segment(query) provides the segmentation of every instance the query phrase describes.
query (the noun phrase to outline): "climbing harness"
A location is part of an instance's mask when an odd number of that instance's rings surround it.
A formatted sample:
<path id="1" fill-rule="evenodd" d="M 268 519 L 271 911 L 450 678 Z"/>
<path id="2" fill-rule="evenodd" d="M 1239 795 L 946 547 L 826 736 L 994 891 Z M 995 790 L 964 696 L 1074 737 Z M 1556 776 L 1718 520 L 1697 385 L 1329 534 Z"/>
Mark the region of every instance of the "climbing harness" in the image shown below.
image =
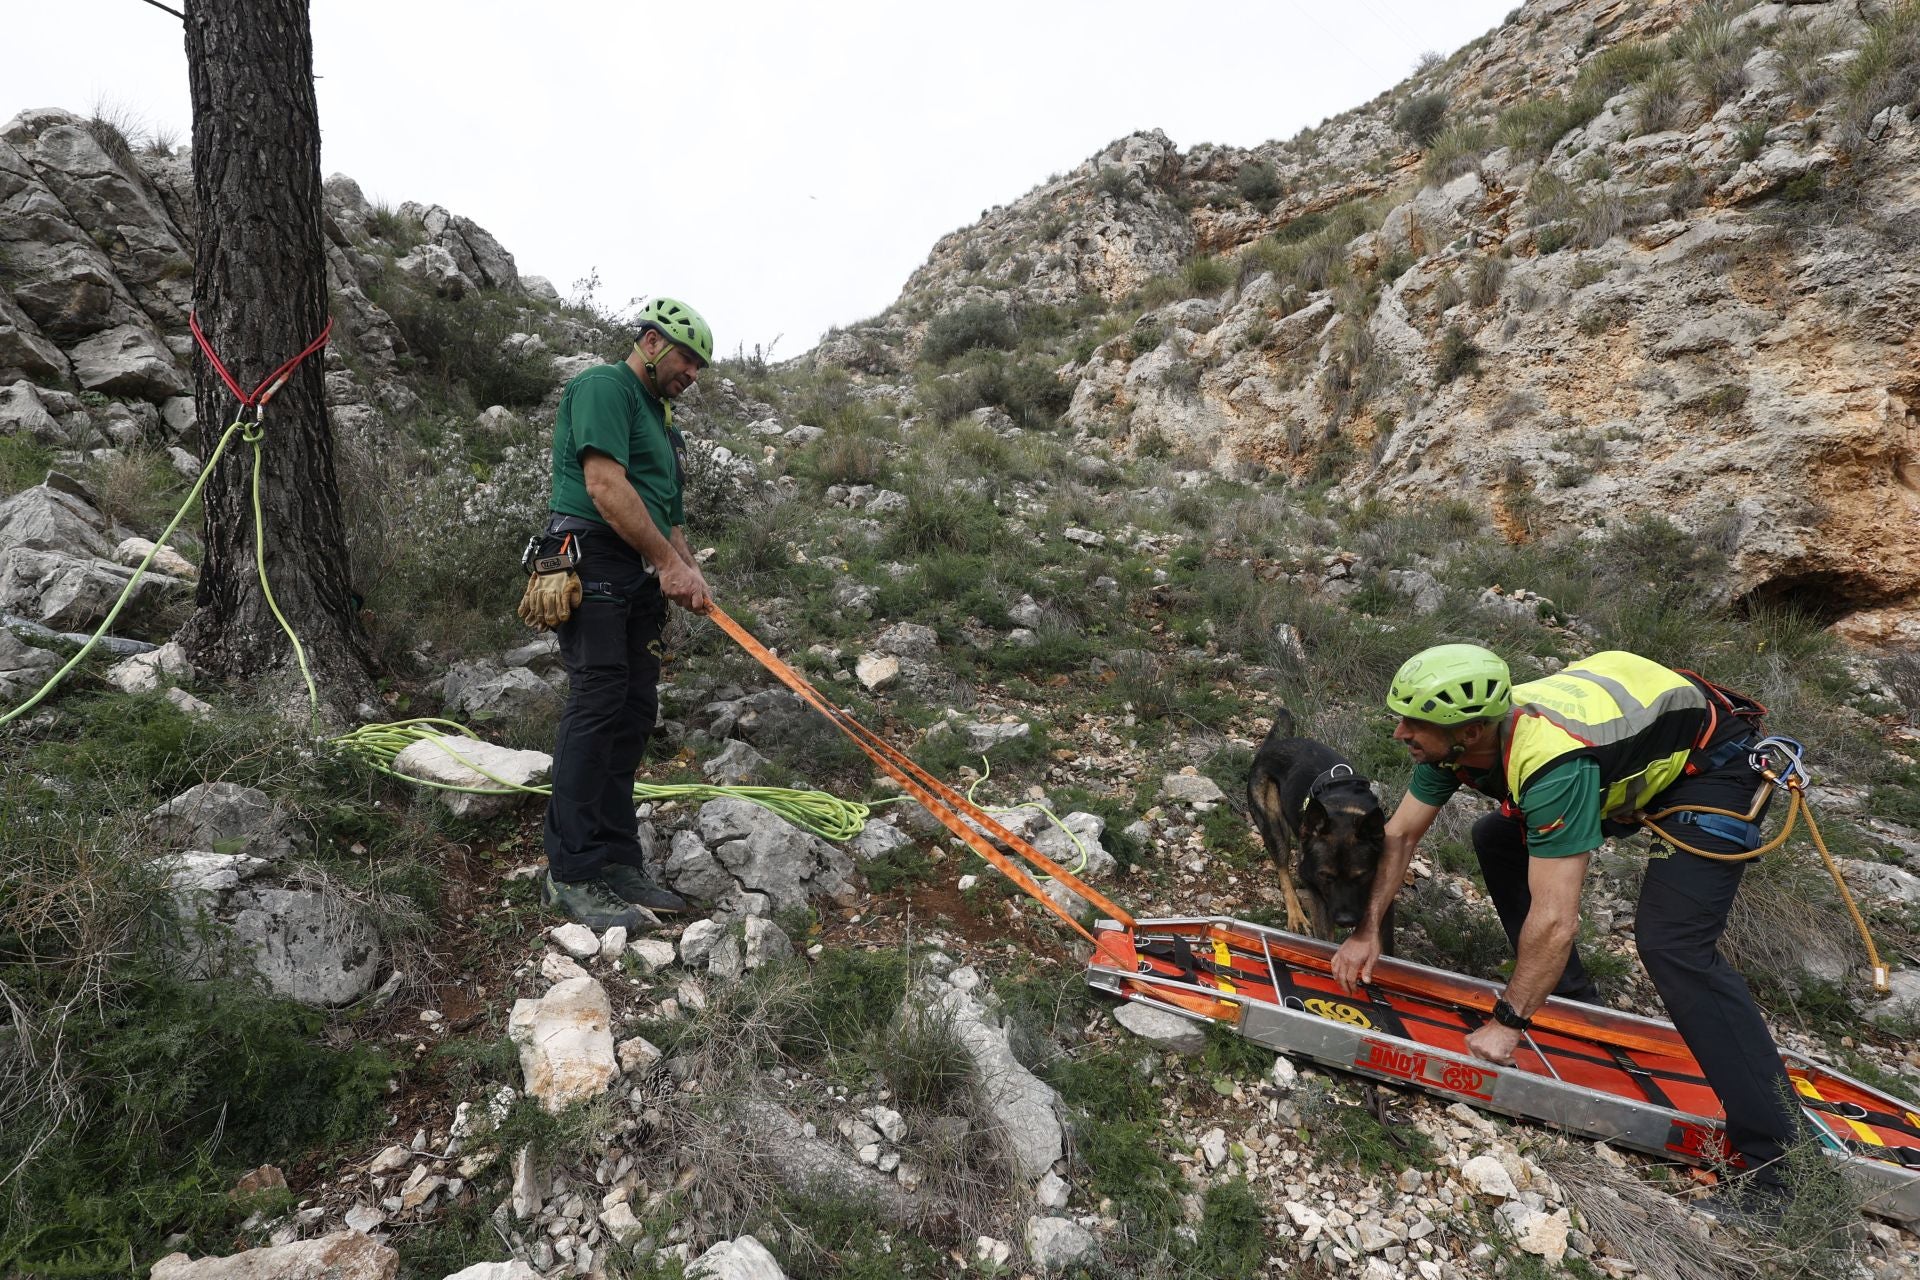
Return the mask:
<path id="1" fill-rule="evenodd" d="M 1890 970 L 1881 959 L 1869 929 L 1819 829 L 1805 794 L 1812 777 L 1804 762 L 1804 747 L 1794 739 L 1778 735 L 1736 745 L 1747 753 L 1749 762 L 1762 777 L 1753 802 L 1746 812 L 1707 806 L 1672 806 L 1651 812 L 1637 812 L 1633 818 L 1660 842 L 1684 852 L 1715 861 L 1734 862 L 1753 860 L 1784 845 L 1799 820 L 1804 820 L 1810 836 L 1863 943 L 1868 958 L 1875 992 L 1883 996 L 1891 993 Z M 1778 834 L 1762 844 L 1759 818 L 1770 788 L 1786 793 L 1789 808 Z M 1698 848 L 1674 834 L 1673 827 L 1688 826 L 1750 847 L 1739 853 L 1721 853 Z M 1740 752 L 1727 753 L 1724 763 Z"/>

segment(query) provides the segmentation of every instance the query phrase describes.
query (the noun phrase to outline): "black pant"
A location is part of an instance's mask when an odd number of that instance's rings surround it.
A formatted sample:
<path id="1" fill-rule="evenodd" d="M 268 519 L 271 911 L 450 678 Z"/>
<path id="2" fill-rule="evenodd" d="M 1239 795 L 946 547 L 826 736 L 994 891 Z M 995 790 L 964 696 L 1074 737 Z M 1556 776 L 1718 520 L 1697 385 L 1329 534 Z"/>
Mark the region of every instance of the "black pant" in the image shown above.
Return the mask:
<path id="1" fill-rule="evenodd" d="M 1723 1106 L 1729 1143 L 1764 1182 L 1780 1182 L 1778 1159 L 1797 1134 L 1797 1120 L 1788 1100 L 1793 1096 L 1778 1050 L 1743 978 L 1716 949 L 1748 863 L 1718 861 L 1675 850 L 1669 856 L 1650 858 L 1637 906 L 1634 934 L 1639 955 L 1674 1024 Z M 1516 943 L 1528 908 L 1524 822 L 1493 814 L 1476 823 L 1472 836 L 1486 882 L 1509 938 Z M 1716 772 L 1678 780 L 1646 805 L 1651 812 L 1673 805 L 1698 805 L 1746 812 L 1761 779 L 1740 756 Z M 1691 826 L 1668 826 L 1680 840 L 1709 852 L 1739 852 L 1749 847 Z M 1574 952 L 1554 994 L 1567 996 L 1593 985 Z"/>
<path id="2" fill-rule="evenodd" d="M 614 534 L 588 533 L 580 537 L 583 600 L 556 632 L 570 684 L 553 754 L 552 791 L 544 822 L 544 842 L 553 878 L 571 882 L 592 879 L 607 862 L 642 865 L 632 790 L 643 753 L 657 718 L 661 636 L 667 613 L 666 601 L 643 559 Z"/>

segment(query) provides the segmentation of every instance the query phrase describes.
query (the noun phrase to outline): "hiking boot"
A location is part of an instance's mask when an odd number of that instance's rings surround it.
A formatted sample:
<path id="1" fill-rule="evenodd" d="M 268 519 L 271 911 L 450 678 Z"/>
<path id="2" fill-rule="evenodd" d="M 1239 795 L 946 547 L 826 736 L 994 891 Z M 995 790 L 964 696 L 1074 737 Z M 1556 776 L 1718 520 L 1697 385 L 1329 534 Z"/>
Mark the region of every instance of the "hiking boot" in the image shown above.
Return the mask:
<path id="1" fill-rule="evenodd" d="M 1776 1232 L 1780 1229 L 1793 1202 L 1792 1192 L 1778 1183 L 1756 1181 L 1750 1177 L 1736 1177 L 1722 1182 L 1707 1199 L 1698 1203 L 1696 1207 L 1722 1224 L 1751 1232 Z"/>
<path id="2" fill-rule="evenodd" d="M 624 902 L 645 908 L 648 912 L 669 913 L 683 913 L 689 909 L 689 903 L 681 896 L 656 884 L 639 868 L 628 864 L 609 862 L 602 867 L 601 877 Z"/>
<path id="3" fill-rule="evenodd" d="M 558 908 L 572 920 L 597 930 L 619 927 L 634 930 L 646 923 L 646 913 L 622 898 L 603 877 L 579 882 L 556 882 L 549 871 L 546 880 L 544 899 L 547 905 Z"/>

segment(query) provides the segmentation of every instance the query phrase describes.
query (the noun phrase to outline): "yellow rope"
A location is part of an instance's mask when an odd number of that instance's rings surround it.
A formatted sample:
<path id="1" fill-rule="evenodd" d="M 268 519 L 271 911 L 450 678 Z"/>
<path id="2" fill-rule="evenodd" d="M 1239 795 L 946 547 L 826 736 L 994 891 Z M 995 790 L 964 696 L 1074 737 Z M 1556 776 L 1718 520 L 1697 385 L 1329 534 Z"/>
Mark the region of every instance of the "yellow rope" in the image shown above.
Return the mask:
<path id="1" fill-rule="evenodd" d="M 1719 853 L 1700 849 L 1683 842 L 1658 825 L 1658 820 L 1673 814 L 1686 812 L 1715 814 L 1754 823 L 1762 807 L 1768 786 L 1774 785 L 1774 775 L 1769 771 L 1752 808 L 1747 813 L 1705 806 L 1675 806 L 1650 814 L 1639 814 L 1637 819 L 1661 841 L 1686 853 L 1716 861 L 1733 862 L 1749 861 L 1780 847 L 1788 839 L 1798 818 L 1804 817 L 1812 840 L 1862 941 L 1868 955 L 1875 994 L 1886 995 L 1891 991 L 1889 970 L 1880 957 L 1867 924 L 1821 834 L 1799 777 L 1790 777 L 1784 784 L 1789 794 L 1789 808 L 1780 832 L 1770 841 L 1754 850 L 1735 853 Z"/>

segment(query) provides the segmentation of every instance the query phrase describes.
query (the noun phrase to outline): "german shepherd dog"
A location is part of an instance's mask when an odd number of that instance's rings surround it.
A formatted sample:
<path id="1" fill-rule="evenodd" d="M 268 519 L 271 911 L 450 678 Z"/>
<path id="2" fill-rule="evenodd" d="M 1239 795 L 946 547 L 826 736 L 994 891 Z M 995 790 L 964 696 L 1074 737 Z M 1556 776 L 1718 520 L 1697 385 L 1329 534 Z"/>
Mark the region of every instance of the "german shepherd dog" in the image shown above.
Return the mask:
<path id="1" fill-rule="evenodd" d="M 1269 734 L 1256 753 L 1248 778 L 1247 795 L 1252 819 L 1278 869 L 1288 905 L 1287 929 L 1331 941 L 1335 929 L 1351 930 L 1365 917 L 1383 852 L 1385 816 L 1370 784 L 1340 754 L 1318 741 L 1294 735 L 1292 713 L 1280 707 Z M 1393 954 L 1393 913 L 1390 905 L 1379 930 L 1383 952 Z"/>

